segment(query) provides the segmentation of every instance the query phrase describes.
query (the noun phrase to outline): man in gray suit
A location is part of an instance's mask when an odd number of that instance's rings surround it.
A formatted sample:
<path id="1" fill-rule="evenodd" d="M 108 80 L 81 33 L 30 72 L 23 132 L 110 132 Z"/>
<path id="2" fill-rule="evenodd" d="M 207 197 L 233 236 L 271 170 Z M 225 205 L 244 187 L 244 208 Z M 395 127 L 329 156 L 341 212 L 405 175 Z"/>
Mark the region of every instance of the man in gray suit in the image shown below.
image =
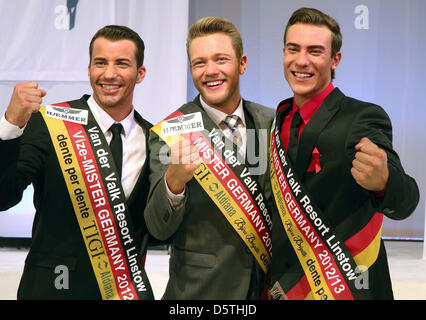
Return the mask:
<path id="1" fill-rule="evenodd" d="M 245 73 L 247 58 L 243 53 L 241 36 L 235 26 L 224 18 L 208 17 L 196 22 L 188 31 L 187 50 L 193 81 L 200 94 L 191 102 L 184 105 L 152 130 L 149 143 L 152 151 L 150 155 L 151 185 L 145 217 L 148 228 L 153 236 L 163 240 L 171 239 L 170 277 L 163 299 L 260 299 L 265 285 L 265 276 L 271 260 L 271 217 L 267 202 L 271 195 L 267 166 L 268 134 L 275 113 L 270 109 L 242 99 L 240 94 L 239 77 Z M 182 138 L 181 142 L 173 144 L 170 132 L 175 132 Z"/>

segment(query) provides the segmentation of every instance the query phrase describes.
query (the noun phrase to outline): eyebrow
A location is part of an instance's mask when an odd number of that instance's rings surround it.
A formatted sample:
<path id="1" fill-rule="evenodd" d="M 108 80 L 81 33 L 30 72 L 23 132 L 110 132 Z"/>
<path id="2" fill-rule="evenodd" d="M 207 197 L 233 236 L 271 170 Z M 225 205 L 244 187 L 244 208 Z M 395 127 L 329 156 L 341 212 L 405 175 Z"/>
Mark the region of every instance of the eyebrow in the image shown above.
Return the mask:
<path id="1" fill-rule="evenodd" d="M 131 62 L 131 60 L 127 58 L 119 58 L 114 61 L 121 62 Z M 107 61 L 107 59 L 103 57 L 94 57 L 93 60 L 96 61 Z"/>
<path id="2" fill-rule="evenodd" d="M 311 45 L 306 48 L 311 49 L 319 49 L 326 50 L 326 48 L 324 46 L 320 45 Z M 294 43 L 288 43 L 287 42 L 286 47 L 291 46 L 293 46 L 298 48 L 302 47 L 298 44 Z"/>
<path id="3" fill-rule="evenodd" d="M 227 53 L 222 53 L 218 52 L 220 53 L 214 53 L 216 54 L 212 55 L 212 58 L 217 58 L 221 56 L 225 56 L 229 58 L 232 58 L 232 55 Z M 195 57 L 191 59 L 191 61 L 200 60 L 205 60 L 211 58 L 209 57 L 206 58 L 205 56 L 197 56 L 199 57 Z"/>

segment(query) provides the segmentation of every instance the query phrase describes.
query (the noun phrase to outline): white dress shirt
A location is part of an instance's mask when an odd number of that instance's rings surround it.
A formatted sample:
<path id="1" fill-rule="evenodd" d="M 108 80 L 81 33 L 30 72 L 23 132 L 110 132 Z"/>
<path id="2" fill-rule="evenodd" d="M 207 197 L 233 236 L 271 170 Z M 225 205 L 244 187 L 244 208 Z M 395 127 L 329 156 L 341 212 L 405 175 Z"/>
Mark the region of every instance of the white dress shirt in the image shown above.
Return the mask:
<path id="1" fill-rule="evenodd" d="M 135 120 L 134 110 L 124 119 L 120 122 L 123 127 L 123 131 L 121 135 L 123 146 L 123 150 L 122 185 L 126 198 L 129 197 L 138 179 L 146 159 L 146 135 L 141 125 Z M 91 96 L 87 102 L 92 113 L 95 119 L 103 133 L 108 143 L 110 143 L 113 134 L 108 130 L 115 121 L 112 117 L 102 109 Z M 17 138 L 22 135 L 24 128 L 20 128 L 8 122 L 3 115 L 0 121 L 0 140 L 7 140 Z"/>
<path id="2" fill-rule="evenodd" d="M 5 119 L 5 115 L 4 114 L 0 120 L 0 140 L 9 140 L 14 139 L 20 137 L 23 133 L 25 126 L 23 128 L 19 128 L 19 127 L 12 124 Z"/>
<path id="3" fill-rule="evenodd" d="M 123 144 L 123 157 L 122 176 L 121 181 L 126 198 L 129 197 L 138 179 L 146 159 L 146 137 L 143 127 L 135 120 L 134 109 L 125 119 L 120 122 L 123 126 L 123 130 L 121 136 Z M 95 119 L 109 144 L 112 138 L 112 133 L 108 130 L 116 121 L 112 118 L 101 108 L 97 104 L 91 95 L 87 102 Z"/>

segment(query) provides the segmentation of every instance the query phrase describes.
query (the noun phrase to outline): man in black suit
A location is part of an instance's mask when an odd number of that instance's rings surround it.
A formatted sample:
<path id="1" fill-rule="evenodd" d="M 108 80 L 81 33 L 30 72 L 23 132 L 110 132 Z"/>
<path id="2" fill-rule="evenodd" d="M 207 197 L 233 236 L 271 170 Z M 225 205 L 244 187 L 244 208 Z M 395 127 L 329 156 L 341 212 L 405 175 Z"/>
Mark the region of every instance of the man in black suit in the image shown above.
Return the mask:
<path id="1" fill-rule="evenodd" d="M 143 65 L 144 43 L 137 33 L 127 27 L 111 25 L 97 31 L 90 44 L 90 60 L 88 72 L 93 92 L 91 96 L 85 95 L 81 99 L 55 105 L 39 107 L 47 91 L 38 88 L 37 82 L 24 82 L 16 85 L 6 112 L 0 123 L 1 174 L 0 179 L 0 210 L 5 210 L 15 205 L 21 200 L 24 189 L 32 182 L 34 188 L 34 205 L 36 210 L 32 234 L 32 244 L 28 254 L 18 292 L 18 299 L 153 299 L 153 293 L 143 267 L 142 256 L 146 254 L 148 235 L 143 216 L 148 190 L 148 134 L 151 124 L 142 118 L 134 109 L 132 103 L 135 85 L 143 81 L 146 69 Z M 111 133 L 113 126 L 119 128 L 118 133 Z"/>
<path id="2" fill-rule="evenodd" d="M 281 214 L 274 216 L 273 245 L 273 260 L 271 268 L 272 292 L 274 298 L 304 299 L 393 299 L 393 294 L 385 249 L 381 236 L 383 214 L 392 219 L 400 220 L 408 217 L 414 210 L 419 200 L 419 193 L 416 181 L 405 173 L 398 157 L 392 146 L 392 129 L 390 119 L 381 107 L 345 96 L 338 88 L 334 88 L 332 81 L 342 55 L 340 51 L 342 40 L 339 25 L 334 19 L 315 9 L 301 8 L 293 13 L 286 27 L 284 38 L 283 60 L 285 77 L 294 94 L 293 98 L 282 101 L 278 107 L 273 135 L 273 150 L 271 158 L 272 182 L 276 197 L 276 202 Z"/>

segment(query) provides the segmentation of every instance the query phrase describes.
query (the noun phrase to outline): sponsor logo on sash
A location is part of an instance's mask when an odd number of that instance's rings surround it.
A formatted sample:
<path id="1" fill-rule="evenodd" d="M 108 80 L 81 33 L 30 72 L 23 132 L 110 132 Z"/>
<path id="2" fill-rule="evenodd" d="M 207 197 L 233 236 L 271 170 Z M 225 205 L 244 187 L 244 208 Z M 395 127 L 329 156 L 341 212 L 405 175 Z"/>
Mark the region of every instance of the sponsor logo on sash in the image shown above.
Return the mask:
<path id="1" fill-rule="evenodd" d="M 48 105 L 44 108 L 46 108 L 45 115 L 52 118 L 67 121 L 84 125 L 88 125 L 88 110 L 84 110 L 64 107 L 61 107 L 52 105 Z"/>
<path id="2" fill-rule="evenodd" d="M 204 130 L 204 126 L 202 116 L 200 112 L 185 115 L 181 115 L 175 118 L 163 121 L 161 124 L 162 135 L 166 137 L 176 135 L 187 133 L 200 131 Z"/>

